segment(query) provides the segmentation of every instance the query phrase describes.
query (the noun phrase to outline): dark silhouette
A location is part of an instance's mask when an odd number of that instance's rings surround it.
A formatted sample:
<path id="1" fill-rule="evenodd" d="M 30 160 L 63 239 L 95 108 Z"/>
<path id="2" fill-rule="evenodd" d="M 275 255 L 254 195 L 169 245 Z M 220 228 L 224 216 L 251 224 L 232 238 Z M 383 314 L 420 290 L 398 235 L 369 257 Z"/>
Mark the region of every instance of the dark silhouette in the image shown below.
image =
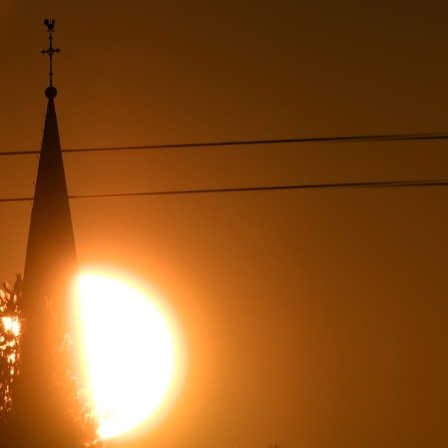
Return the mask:
<path id="1" fill-rule="evenodd" d="M 44 24 L 46 27 L 47 25 L 47 30 L 49 33 L 49 46 L 47 50 L 41 50 L 42 55 L 43 54 L 48 54 L 50 63 L 50 69 L 49 73 L 50 81 L 50 87 L 52 87 L 52 76 L 53 78 L 52 62 L 53 54 L 55 53 L 59 53 L 61 50 L 58 48 L 53 48 L 52 43 L 55 21 L 54 19 L 45 19 Z"/>
<path id="2" fill-rule="evenodd" d="M 52 36 L 55 21 L 51 19 L 44 22 L 48 29 L 50 42 L 48 50 L 43 50 L 50 58 L 50 85 L 45 92 L 48 102 L 31 217 L 20 306 L 22 328 L 21 341 L 20 374 L 14 379 L 11 408 L 3 428 L 1 446 L 6 448 L 72 448 L 80 442 L 91 441 L 95 438 L 95 421 L 86 417 L 89 413 L 83 402 L 76 355 L 67 342 L 74 340 L 75 324 L 73 320 L 73 309 L 76 292 L 74 281 L 78 271 L 77 258 L 54 101 L 57 91 L 52 85 L 52 55 L 60 50 L 52 47 Z"/>

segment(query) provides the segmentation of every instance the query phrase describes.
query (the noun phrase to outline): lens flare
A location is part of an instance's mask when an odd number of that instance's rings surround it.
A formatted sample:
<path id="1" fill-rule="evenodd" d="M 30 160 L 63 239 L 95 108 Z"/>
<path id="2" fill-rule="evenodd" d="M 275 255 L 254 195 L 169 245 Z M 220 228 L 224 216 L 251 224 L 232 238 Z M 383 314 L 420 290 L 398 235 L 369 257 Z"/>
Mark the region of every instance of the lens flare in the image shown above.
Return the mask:
<path id="1" fill-rule="evenodd" d="M 175 383 L 179 378 L 179 357 L 176 348 L 176 332 L 169 323 L 169 319 L 157 305 L 158 302 L 154 295 L 149 296 L 133 285 L 115 276 L 97 272 L 80 275 L 79 284 L 79 316 L 82 338 L 84 369 L 91 397 L 99 423 L 99 436 L 104 439 L 120 436 L 140 427 L 154 424 L 161 412 L 162 406 L 175 387 Z"/>

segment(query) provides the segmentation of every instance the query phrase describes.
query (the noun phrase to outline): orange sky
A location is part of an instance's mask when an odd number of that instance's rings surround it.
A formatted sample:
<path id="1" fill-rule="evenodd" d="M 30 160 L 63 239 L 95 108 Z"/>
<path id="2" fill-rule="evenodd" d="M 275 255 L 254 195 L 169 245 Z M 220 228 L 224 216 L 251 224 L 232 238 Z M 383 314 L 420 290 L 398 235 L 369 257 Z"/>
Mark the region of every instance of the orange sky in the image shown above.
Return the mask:
<path id="1" fill-rule="evenodd" d="M 138 447 L 191 448 L 263 448 L 273 441 L 290 448 L 433 446 L 448 445 L 446 426 L 447 405 L 448 285 L 445 272 L 448 246 L 447 189 L 443 188 L 300 191 L 72 200 L 71 209 L 80 264 L 107 263 L 132 272 L 162 292 L 183 324 L 190 361 L 184 389 L 169 417 L 158 428 L 134 441 Z M 46 102 L 48 59 L 38 52 L 48 45 L 43 19 L 56 18 L 54 45 L 63 49 L 54 59 L 54 83 L 59 92 L 56 103 L 63 149 L 209 141 L 447 131 L 448 78 L 446 21 L 448 5 L 432 0 L 419 5 L 401 1 L 366 4 L 347 0 L 339 2 L 281 1 L 266 6 L 254 1 L 205 2 L 85 1 L 72 2 L 3 0 L 0 4 L 0 33 L 2 104 L 0 108 L 1 151 L 39 149 Z M 128 152 L 68 154 L 64 158 L 69 194 L 84 194 L 352 181 L 448 178 L 447 142 L 319 144 Z M 31 207 L 29 203 L 2 203 L 0 278 L 14 281 L 14 272 L 22 272 Z M 32 196 L 37 166 L 36 156 L 2 157 L 0 197 Z"/>

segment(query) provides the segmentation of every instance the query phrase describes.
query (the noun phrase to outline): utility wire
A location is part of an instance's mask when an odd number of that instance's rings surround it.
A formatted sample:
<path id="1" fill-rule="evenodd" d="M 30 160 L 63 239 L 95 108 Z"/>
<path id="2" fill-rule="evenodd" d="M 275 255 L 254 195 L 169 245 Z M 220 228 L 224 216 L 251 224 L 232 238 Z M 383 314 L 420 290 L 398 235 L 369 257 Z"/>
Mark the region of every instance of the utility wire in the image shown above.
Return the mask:
<path id="1" fill-rule="evenodd" d="M 327 189 L 348 188 L 397 188 L 420 187 L 427 187 L 448 186 L 448 179 L 442 179 L 438 180 L 397 181 L 387 181 L 365 182 L 317 184 L 285 185 L 275 186 L 244 187 L 188 190 L 154 191 L 148 192 L 124 193 L 97 194 L 85 195 L 70 195 L 68 199 L 110 198 L 125 197 L 175 195 L 207 194 L 212 193 L 232 193 L 251 192 L 270 191 L 293 190 Z M 34 197 L 23 197 L 19 198 L 0 198 L 0 202 L 9 202 L 34 201 Z"/>
<path id="2" fill-rule="evenodd" d="M 304 143 L 333 142 L 380 142 L 417 141 L 444 140 L 448 140 L 448 133 L 428 133 L 424 134 L 395 134 L 373 135 L 349 136 L 324 137 L 306 138 L 278 139 L 256 140 L 229 141 L 213 142 L 191 143 L 130 146 L 105 147 L 70 149 L 62 149 L 62 153 L 77 153 L 88 152 L 111 151 L 141 150 L 162 149 L 180 149 L 210 147 L 241 146 Z M 0 156 L 11 156 L 40 154 L 39 150 L 31 151 L 18 151 L 0 152 Z"/>

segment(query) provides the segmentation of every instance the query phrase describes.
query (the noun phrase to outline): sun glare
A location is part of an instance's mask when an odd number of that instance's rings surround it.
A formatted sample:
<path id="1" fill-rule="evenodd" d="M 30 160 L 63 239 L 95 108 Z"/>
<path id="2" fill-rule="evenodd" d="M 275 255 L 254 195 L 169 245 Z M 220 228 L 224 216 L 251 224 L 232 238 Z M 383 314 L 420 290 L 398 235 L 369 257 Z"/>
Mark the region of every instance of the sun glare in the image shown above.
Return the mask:
<path id="1" fill-rule="evenodd" d="M 170 322 L 169 317 L 160 308 L 156 297 L 148 295 L 124 280 L 102 273 L 87 273 L 80 276 L 79 285 L 80 299 L 79 304 L 84 364 L 84 369 L 94 408 L 99 420 L 99 437 L 106 439 L 123 435 L 135 429 L 155 423 L 172 393 L 178 377 L 179 357 L 176 348 L 176 332 Z"/>
<path id="2" fill-rule="evenodd" d="M 2 321 L 4 326 L 4 330 L 12 332 L 16 337 L 20 334 L 20 323 L 18 318 L 16 317 L 2 317 Z"/>

